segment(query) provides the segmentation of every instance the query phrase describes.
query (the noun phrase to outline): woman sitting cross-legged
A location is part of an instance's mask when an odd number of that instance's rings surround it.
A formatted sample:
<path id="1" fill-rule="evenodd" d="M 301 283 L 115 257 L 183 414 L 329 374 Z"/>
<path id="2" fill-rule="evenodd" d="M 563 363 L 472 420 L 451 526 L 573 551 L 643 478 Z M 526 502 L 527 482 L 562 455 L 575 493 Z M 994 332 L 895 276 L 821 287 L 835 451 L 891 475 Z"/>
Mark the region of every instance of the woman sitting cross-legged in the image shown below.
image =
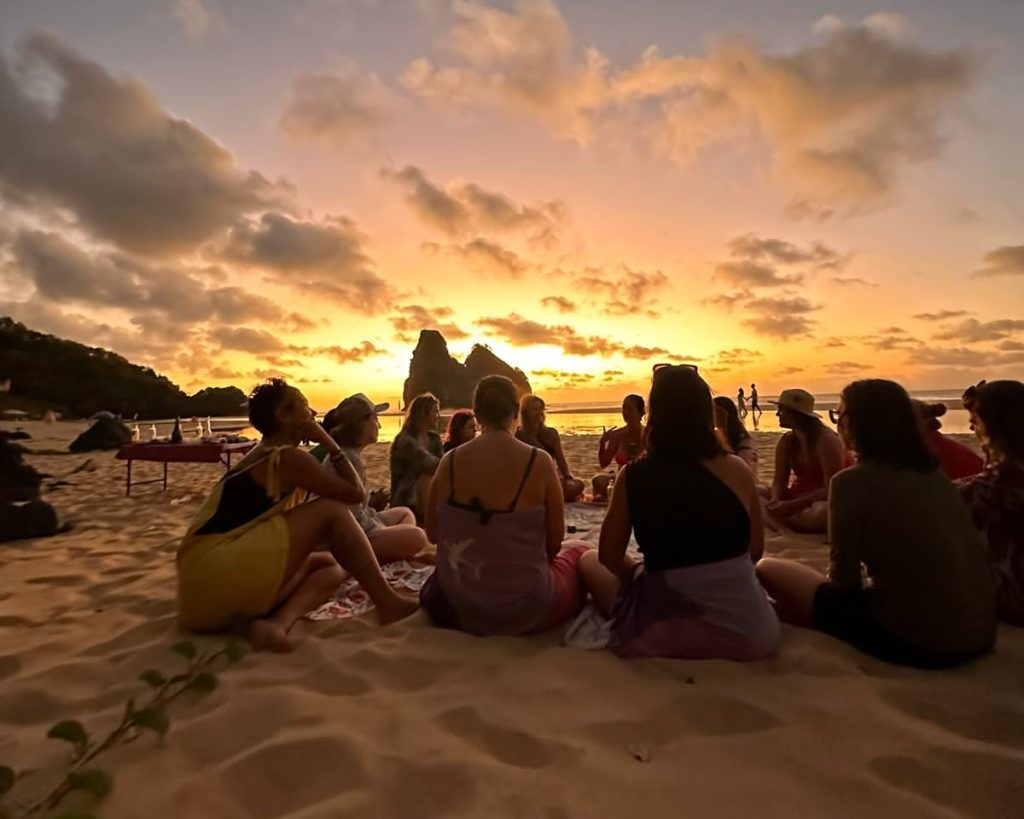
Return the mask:
<path id="1" fill-rule="evenodd" d="M 829 579 L 803 564 L 765 557 L 756 570 L 783 621 L 825 631 L 872 655 L 892 662 L 923 667 L 950 667 L 987 652 L 994 645 L 996 620 L 993 583 L 985 553 L 966 506 L 924 442 L 910 398 L 901 386 L 888 380 L 875 379 L 852 382 L 841 393 L 837 427 L 848 446 L 858 454 L 858 463 L 833 477 L 828 498 L 831 570 Z M 862 565 L 871 584 L 864 588 Z"/>
<path id="2" fill-rule="evenodd" d="M 540 396 L 528 394 L 523 396 L 520 401 L 519 426 L 515 434 L 517 439 L 531 446 L 540 447 L 551 456 L 557 467 L 563 491 L 564 500 L 569 503 L 578 500 L 584 493 L 584 481 L 575 478 L 572 474 L 565 457 L 559 434 L 555 429 L 546 425 L 546 404 Z"/>
<path id="3" fill-rule="evenodd" d="M 597 552 L 590 551 L 581 558 L 581 573 L 599 611 L 611 620 L 609 646 L 622 655 L 756 660 L 773 654 L 779 642 L 778 619 L 755 576 L 754 563 L 762 554 L 764 541 L 760 501 L 750 469 L 738 456 L 726 454 L 715 433 L 711 389 L 691 366 L 664 366 L 655 371 L 650 396 L 645 455 L 622 468 L 615 484 Z M 638 563 L 625 553 L 632 531 L 644 560 Z"/>
<path id="4" fill-rule="evenodd" d="M 335 426 L 330 431 L 332 437 L 341 448 L 345 458 L 330 459 L 325 463 L 344 479 L 359 486 L 364 494 L 363 501 L 350 505 L 353 515 L 364 531 L 379 561 L 385 563 L 409 559 L 430 547 L 424 531 L 416 525 L 414 513 L 406 507 L 394 506 L 387 507 L 387 490 L 367 494 L 367 474 L 361 451 L 377 441 L 380 428 L 378 413 L 388 409 L 388 404 L 375 404 L 361 392 L 347 398 L 339 404 L 332 417 Z"/>
<path id="5" fill-rule="evenodd" d="M 987 546 L 989 560 L 995 574 L 997 613 L 1003 621 L 1024 627 L 1024 383 L 1010 379 L 982 383 L 965 391 L 963 403 L 970 413 L 971 424 L 987 457 L 987 466 L 983 473 L 958 481 L 956 485 L 967 504 Z"/>
<path id="6" fill-rule="evenodd" d="M 424 508 L 432 477 L 443 454 L 443 445 L 440 435 L 436 430 L 440 415 L 440 406 L 436 397 L 428 392 L 416 397 L 409 403 L 405 423 L 393 441 L 390 452 L 391 492 L 391 503 L 412 509 L 417 521 L 422 523 L 424 516 Z"/>
<path id="7" fill-rule="evenodd" d="M 296 447 L 304 439 L 322 443 L 338 457 L 339 447 L 316 422 L 302 393 L 277 378 L 254 389 L 249 399 L 249 421 L 263 436 L 260 444 L 219 482 L 194 517 L 177 552 L 179 622 L 184 629 L 214 631 L 242 625 L 255 648 L 289 652 L 295 645 L 287 633 L 295 622 L 332 595 L 344 579 L 343 568 L 353 575 L 374 602 L 381 623 L 390 623 L 416 611 L 417 601 L 395 594 L 384 578 L 368 541 L 346 505 L 362 501 L 362 489 L 325 471 L 314 457 Z M 321 496 L 305 503 L 306 492 Z M 326 542 L 330 552 L 315 552 Z"/>
<path id="8" fill-rule="evenodd" d="M 579 613 L 586 596 L 578 575 L 579 556 L 588 549 L 584 543 L 563 543 L 564 521 L 562 487 L 554 463 L 546 452 L 518 441 L 513 435 L 518 409 L 516 388 L 508 378 L 490 375 L 479 381 L 474 394 L 474 412 L 483 432 L 445 455 L 438 467 L 430 491 L 426 522 L 428 538 L 437 543 L 436 571 L 421 590 L 421 605 L 437 625 L 478 634 L 527 634 L 552 629 Z"/>

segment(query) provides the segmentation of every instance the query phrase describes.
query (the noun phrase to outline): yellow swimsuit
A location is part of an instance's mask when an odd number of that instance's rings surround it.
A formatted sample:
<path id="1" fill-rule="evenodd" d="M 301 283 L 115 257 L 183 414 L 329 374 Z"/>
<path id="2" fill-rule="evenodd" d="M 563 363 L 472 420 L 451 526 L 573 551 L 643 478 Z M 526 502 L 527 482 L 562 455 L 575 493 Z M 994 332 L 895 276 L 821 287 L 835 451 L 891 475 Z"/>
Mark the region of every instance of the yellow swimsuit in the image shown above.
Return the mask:
<path id="1" fill-rule="evenodd" d="M 224 629 L 234 620 L 251 618 L 268 613 L 276 602 L 284 581 L 289 552 L 289 532 L 283 513 L 305 501 L 305 490 L 297 489 L 282 495 L 280 483 L 280 448 L 273 448 L 266 457 L 254 461 L 242 470 L 228 473 L 214 488 L 193 519 L 177 551 L 179 624 L 184 628 L 200 631 Z M 267 467 L 266 491 L 272 505 L 256 517 L 226 532 L 197 534 L 220 509 L 226 482 L 265 460 Z"/>

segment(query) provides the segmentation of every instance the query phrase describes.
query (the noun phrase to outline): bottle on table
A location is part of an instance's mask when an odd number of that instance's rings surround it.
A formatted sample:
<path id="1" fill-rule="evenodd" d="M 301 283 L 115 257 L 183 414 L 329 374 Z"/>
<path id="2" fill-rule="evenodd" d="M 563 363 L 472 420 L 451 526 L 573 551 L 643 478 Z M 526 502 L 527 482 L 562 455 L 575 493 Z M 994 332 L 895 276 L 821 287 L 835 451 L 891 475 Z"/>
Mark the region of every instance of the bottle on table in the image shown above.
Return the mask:
<path id="1" fill-rule="evenodd" d="M 170 442 L 173 444 L 180 444 L 183 439 L 180 422 L 180 418 L 176 418 L 175 424 L 170 437 Z"/>

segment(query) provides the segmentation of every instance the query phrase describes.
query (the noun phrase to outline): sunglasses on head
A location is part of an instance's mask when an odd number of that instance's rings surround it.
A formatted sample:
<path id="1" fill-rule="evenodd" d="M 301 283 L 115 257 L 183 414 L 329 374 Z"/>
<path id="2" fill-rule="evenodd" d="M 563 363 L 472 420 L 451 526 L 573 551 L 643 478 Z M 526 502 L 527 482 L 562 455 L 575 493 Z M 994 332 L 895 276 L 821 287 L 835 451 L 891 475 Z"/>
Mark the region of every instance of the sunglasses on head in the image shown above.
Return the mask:
<path id="1" fill-rule="evenodd" d="M 962 403 L 965 409 L 971 410 L 976 402 L 980 391 L 983 388 L 987 382 L 983 380 L 977 383 L 977 385 L 969 386 L 964 392 L 962 396 Z"/>
<path id="2" fill-rule="evenodd" d="M 694 372 L 698 372 L 698 366 L 694 364 L 681 364 L 660 363 L 653 365 L 652 372 L 656 374 L 661 371 L 668 369 L 686 369 Z"/>

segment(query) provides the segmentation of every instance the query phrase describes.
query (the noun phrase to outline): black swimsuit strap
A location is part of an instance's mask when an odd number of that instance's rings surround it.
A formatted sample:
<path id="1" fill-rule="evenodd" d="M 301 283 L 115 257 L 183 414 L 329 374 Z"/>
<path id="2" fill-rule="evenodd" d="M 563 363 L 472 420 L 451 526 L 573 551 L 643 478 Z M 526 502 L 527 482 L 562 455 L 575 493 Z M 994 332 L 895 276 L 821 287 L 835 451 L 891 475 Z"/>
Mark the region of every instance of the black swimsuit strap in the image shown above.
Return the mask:
<path id="1" fill-rule="evenodd" d="M 455 453 L 455 449 L 452 449 L 449 454 L 450 480 L 449 504 L 454 504 L 455 475 L 454 467 Z"/>
<path id="2" fill-rule="evenodd" d="M 530 457 L 517 492 L 515 496 L 507 508 L 511 511 L 515 509 L 524 488 L 526 484 L 538 451 L 537 447 L 532 447 Z"/>

